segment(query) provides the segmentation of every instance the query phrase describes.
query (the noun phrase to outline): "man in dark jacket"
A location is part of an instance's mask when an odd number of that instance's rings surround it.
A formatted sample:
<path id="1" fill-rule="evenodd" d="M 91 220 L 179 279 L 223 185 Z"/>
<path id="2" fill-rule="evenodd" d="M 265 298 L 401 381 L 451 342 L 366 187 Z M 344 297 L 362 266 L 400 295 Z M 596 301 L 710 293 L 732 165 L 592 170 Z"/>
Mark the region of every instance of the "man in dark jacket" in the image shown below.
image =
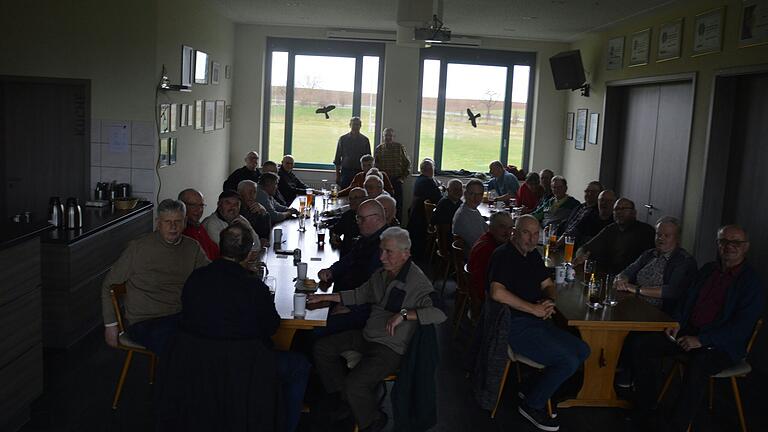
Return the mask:
<path id="1" fill-rule="evenodd" d="M 295 163 L 294 158 L 290 155 L 284 155 L 281 165 L 278 171 L 279 178 L 278 189 L 280 193 L 285 201 L 286 205 L 290 205 L 298 194 L 305 194 L 308 186 L 301 181 L 293 172 L 293 168 Z"/>
<path id="2" fill-rule="evenodd" d="M 223 185 L 223 190 L 229 190 L 236 191 L 239 183 L 244 180 L 249 180 L 257 182 L 261 174 L 260 170 L 257 168 L 259 160 L 259 154 L 253 150 L 247 153 L 244 159 L 245 165 L 232 172 Z"/>
<path id="3" fill-rule="evenodd" d="M 633 368 L 636 378 L 636 417 L 639 422 L 647 421 L 650 410 L 657 397 L 661 375 L 661 360 L 667 356 L 685 356 L 687 360 L 680 394 L 677 405 L 668 422 L 670 431 L 685 431 L 693 419 L 704 397 L 706 385 L 710 376 L 732 366 L 744 358 L 746 354 L 746 346 L 765 305 L 765 290 L 755 271 L 745 260 L 749 247 L 749 240 L 745 231 L 738 226 L 728 225 L 719 229 L 717 235 L 719 259 L 702 267 L 695 283 L 686 293 L 673 318 L 679 323 L 679 327 L 667 329 L 662 333 L 653 333 L 640 335 L 632 351 Z"/>
<path id="4" fill-rule="evenodd" d="M 353 188 L 349 194 L 349 207 L 336 221 L 330 229 L 331 237 L 331 241 L 336 247 L 340 247 L 340 256 L 343 257 L 351 251 L 360 233 L 356 219 L 357 211 L 360 205 L 367 198 L 367 192 L 362 188 Z"/>

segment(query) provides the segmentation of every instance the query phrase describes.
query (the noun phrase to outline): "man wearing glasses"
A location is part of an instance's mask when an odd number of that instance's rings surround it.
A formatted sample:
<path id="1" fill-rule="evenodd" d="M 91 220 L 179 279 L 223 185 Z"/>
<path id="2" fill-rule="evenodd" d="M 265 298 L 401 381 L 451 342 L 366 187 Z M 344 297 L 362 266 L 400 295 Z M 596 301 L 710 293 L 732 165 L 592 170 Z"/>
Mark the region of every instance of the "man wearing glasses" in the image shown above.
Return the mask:
<path id="1" fill-rule="evenodd" d="M 206 205 L 204 202 L 203 194 L 195 189 L 189 188 L 180 192 L 177 199 L 186 205 L 186 226 L 182 234 L 196 240 L 200 245 L 209 260 L 212 261 L 220 257 L 220 250 L 218 244 L 211 239 L 201 221 Z"/>
<path id="2" fill-rule="evenodd" d="M 687 360 L 680 393 L 675 409 L 667 420 L 670 431 L 685 431 L 693 419 L 704 397 L 706 385 L 710 376 L 734 365 L 746 357 L 746 347 L 765 304 L 765 290 L 756 272 L 745 260 L 749 247 L 749 239 L 746 232 L 739 226 L 728 225 L 718 229 L 717 238 L 719 260 L 705 265 L 701 269 L 694 284 L 685 292 L 681 305 L 673 315 L 680 327 L 666 329 L 663 333 L 652 333 L 640 335 L 632 352 L 633 368 L 636 378 L 636 421 L 647 421 L 658 394 L 661 375 L 661 360 L 667 356 L 684 356 Z"/>

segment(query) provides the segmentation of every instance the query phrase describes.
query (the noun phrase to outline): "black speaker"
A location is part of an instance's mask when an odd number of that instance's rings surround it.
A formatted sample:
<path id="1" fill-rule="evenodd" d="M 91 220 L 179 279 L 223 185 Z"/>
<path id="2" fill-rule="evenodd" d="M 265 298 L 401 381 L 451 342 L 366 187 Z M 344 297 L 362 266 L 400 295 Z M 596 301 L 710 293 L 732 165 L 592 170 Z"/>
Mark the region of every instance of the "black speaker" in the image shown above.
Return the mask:
<path id="1" fill-rule="evenodd" d="M 579 50 L 568 51 L 557 54 L 549 59 L 552 71 L 555 86 L 557 90 L 561 90 L 565 89 L 572 90 L 581 88 L 586 81 L 585 74 Z"/>

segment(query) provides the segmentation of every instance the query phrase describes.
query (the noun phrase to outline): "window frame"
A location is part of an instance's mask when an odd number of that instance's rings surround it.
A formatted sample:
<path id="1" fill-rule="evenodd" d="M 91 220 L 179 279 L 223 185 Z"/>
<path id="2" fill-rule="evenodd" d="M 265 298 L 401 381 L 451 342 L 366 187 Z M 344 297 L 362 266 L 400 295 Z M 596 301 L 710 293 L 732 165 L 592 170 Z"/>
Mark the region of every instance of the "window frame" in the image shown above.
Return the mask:
<path id="1" fill-rule="evenodd" d="M 507 68 L 507 78 L 502 129 L 502 139 L 500 143 L 499 160 L 506 166 L 508 161 L 509 139 L 511 123 L 512 97 L 512 88 L 514 77 L 514 66 L 530 66 L 528 89 L 528 100 L 526 104 L 522 159 L 520 168 L 528 170 L 529 160 L 536 70 L 537 53 L 468 48 L 444 47 L 434 47 L 420 49 L 419 72 L 418 76 L 419 84 L 419 90 L 417 104 L 418 121 L 416 125 L 415 131 L 412 169 L 414 173 L 418 173 L 421 131 L 421 122 L 424 64 L 424 60 L 440 60 L 440 72 L 436 111 L 434 153 L 435 169 L 436 174 L 442 174 L 443 136 L 445 117 L 447 70 L 448 63 L 459 64 L 489 66 L 501 66 Z"/>
<path id="2" fill-rule="evenodd" d="M 270 160 L 269 145 L 271 105 L 272 69 L 272 54 L 276 51 L 288 52 L 288 57 L 285 96 L 285 118 L 283 154 L 274 157 L 281 157 L 286 154 L 292 154 L 292 148 L 295 71 L 295 55 L 346 57 L 355 59 L 355 72 L 352 111 L 352 116 L 360 116 L 362 100 L 362 79 L 363 57 L 370 56 L 375 56 L 379 58 L 376 108 L 374 135 L 372 139 L 372 150 L 380 143 L 381 119 L 382 115 L 385 48 L 383 43 L 278 38 L 270 37 L 266 41 L 267 48 L 266 52 L 264 76 L 262 128 L 261 140 L 262 146 L 262 160 Z M 303 162 L 297 159 L 295 167 L 308 169 L 335 170 L 333 163 Z"/>

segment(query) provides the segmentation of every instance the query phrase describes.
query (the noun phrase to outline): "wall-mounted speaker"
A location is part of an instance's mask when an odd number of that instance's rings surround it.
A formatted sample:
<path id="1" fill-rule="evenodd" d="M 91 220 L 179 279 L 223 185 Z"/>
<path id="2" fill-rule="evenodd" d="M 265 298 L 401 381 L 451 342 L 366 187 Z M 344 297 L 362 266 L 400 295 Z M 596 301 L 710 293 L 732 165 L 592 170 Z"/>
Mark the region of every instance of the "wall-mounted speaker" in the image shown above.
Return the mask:
<path id="1" fill-rule="evenodd" d="M 555 86 L 557 90 L 562 90 L 566 89 L 571 90 L 582 88 L 586 81 L 585 74 L 579 50 L 560 52 L 549 59 L 552 71 Z"/>

